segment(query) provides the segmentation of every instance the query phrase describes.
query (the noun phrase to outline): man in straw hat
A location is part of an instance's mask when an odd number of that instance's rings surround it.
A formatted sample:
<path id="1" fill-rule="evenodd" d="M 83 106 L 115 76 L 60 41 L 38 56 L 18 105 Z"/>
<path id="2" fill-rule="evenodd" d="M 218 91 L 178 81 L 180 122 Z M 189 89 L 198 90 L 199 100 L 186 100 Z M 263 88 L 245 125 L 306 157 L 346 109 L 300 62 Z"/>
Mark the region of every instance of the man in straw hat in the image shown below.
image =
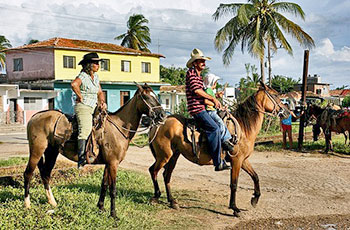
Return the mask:
<path id="1" fill-rule="evenodd" d="M 221 159 L 221 136 L 220 129 L 216 122 L 210 117 L 205 108 L 204 100 L 206 99 L 213 102 L 216 108 L 221 108 L 221 104 L 216 98 L 211 96 L 204 91 L 203 80 L 201 74 L 205 67 L 205 60 L 211 60 L 211 58 L 204 56 L 201 50 L 197 49 L 194 49 L 191 54 L 191 57 L 188 61 L 186 65 L 189 68 L 186 74 L 186 93 L 188 109 L 189 113 L 193 116 L 199 126 L 204 130 L 207 135 L 208 141 L 208 150 L 212 156 L 214 167 L 215 165 L 215 171 L 220 171 L 230 169 L 230 166 L 227 165 L 225 161 Z"/>

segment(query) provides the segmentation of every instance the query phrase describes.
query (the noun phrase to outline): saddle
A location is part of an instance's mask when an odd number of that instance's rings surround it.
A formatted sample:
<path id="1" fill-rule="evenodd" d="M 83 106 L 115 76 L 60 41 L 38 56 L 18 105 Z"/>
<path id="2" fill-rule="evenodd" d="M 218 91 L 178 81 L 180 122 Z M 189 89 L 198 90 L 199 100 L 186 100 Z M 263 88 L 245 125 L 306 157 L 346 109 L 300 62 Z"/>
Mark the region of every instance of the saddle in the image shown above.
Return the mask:
<path id="1" fill-rule="evenodd" d="M 54 138 L 55 142 L 59 144 L 59 151 L 62 152 L 65 145 L 69 143 L 74 144 L 75 152 L 77 152 L 76 144 L 78 135 L 78 124 L 75 114 L 74 116 L 62 113 L 56 121 L 54 129 Z M 87 162 L 89 164 L 93 163 L 99 155 L 99 146 L 104 137 L 104 124 L 108 114 L 105 110 L 101 111 L 97 106 L 93 116 L 92 124 L 92 130 L 87 140 L 85 150 Z"/>
<path id="2" fill-rule="evenodd" d="M 204 130 L 200 129 L 194 118 L 185 118 L 183 133 L 185 142 L 190 143 L 191 143 L 192 147 L 193 154 L 196 156 L 197 160 L 199 160 L 200 151 L 200 146 L 206 142 L 207 142 L 207 137 Z M 227 126 L 228 126 L 228 120 L 230 120 L 233 122 L 229 124 L 234 126 L 230 129 L 234 131 L 231 134 L 232 137 L 231 142 L 234 146 L 238 143 L 239 139 L 239 132 L 237 128 L 239 127 L 239 124 L 235 118 L 227 112 L 223 111 L 224 112 L 219 112 L 218 115 L 223 119 Z"/>

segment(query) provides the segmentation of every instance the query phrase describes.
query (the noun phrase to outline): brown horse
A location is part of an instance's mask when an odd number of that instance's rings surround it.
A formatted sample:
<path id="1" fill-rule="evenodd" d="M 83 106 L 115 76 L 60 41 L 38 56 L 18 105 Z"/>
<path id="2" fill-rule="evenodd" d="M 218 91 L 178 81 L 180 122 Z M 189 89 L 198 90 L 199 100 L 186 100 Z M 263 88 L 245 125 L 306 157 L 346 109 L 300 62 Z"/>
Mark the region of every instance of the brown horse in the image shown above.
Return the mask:
<path id="1" fill-rule="evenodd" d="M 105 123 L 104 134 L 104 138 L 99 141 L 99 154 L 93 164 L 105 164 L 104 174 L 103 176 L 99 200 L 97 205 L 100 210 L 104 210 L 104 201 L 108 185 L 109 187 L 111 202 L 111 216 L 117 218 L 115 210 L 116 184 L 116 176 L 118 166 L 125 156 L 130 142 L 134 135 L 139 125 L 142 114 L 147 114 L 156 122 L 161 120 L 165 117 L 165 113 L 158 101 L 156 96 L 151 88 L 146 84 L 142 86 L 137 85 L 138 89 L 133 97 L 117 111 L 113 113 L 109 113 Z M 51 172 L 55 164 L 59 151 L 59 144 L 54 137 L 54 127 L 58 118 L 62 117 L 62 113 L 58 111 L 44 111 L 38 113 L 31 118 L 27 127 L 27 134 L 29 143 L 30 153 L 29 161 L 24 174 L 25 202 L 25 207 L 30 208 L 30 198 L 29 194 L 30 182 L 34 171 L 37 165 L 45 188 L 48 201 L 51 205 L 56 206 L 57 204 L 50 188 L 49 184 Z M 69 159 L 74 161 L 78 160 L 75 144 L 69 144 L 66 142 L 61 153 Z"/>
<path id="2" fill-rule="evenodd" d="M 321 127 L 325 136 L 326 147 L 325 152 L 328 154 L 329 150 L 333 151 L 333 146 L 331 138 L 331 132 L 343 133 L 345 137 L 345 144 L 347 137 L 346 132 L 350 132 L 350 111 L 337 110 L 332 108 L 323 108 L 319 106 L 314 104 L 309 104 L 307 111 L 307 116 L 308 120 L 314 118 L 316 119 L 316 123 L 313 128 L 314 136 L 315 141 L 317 134 L 320 134 L 320 129 Z M 334 113 L 335 118 L 332 117 Z"/>
<path id="3" fill-rule="evenodd" d="M 257 174 L 252 167 L 248 159 L 254 149 L 255 140 L 261 128 L 265 114 L 280 115 L 284 117 L 289 117 L 289 111 L 281 102 L 276 91 L 270 88 L 261 82 L 260 89 L 253 95 L 248 98 L 244 103 L 240 104 L 233 115 L 239 124 L 237 128 L 241 130 L 237 144 L 234 148 L 235 152 L 232 156 L 226 157 L 231 163 L 231 182 L 230 180 L 231 193 L 229 206 L 234 212 L 234 216 L 239 216 L 240 209 L 236 207 L 236 193 L 239 174 L 241 167 L 249 174 L 254 182 L 254 196 L 251 200 L 251 204 L 255 207 L 258 202 L 260 195 L 259 179 Z M 193 163 L 200 165 L 212 165 L 213 163 L 210 155 L 207 151 L 207 145 L 201 145 L 199 159 L 193 153 L 191 144 L 185 142 L 183 133 L 185 118 L 179 115 L 167 117 L 164 124 L 157 129 L 152 129 L 150 135 L 150 139 L 155 132 L 156 134 L 154 141 L 149 145 L 156 161 L 149 169 L 154 187 L 154 196 L 151 200 L 156 202 L 161 195 L 157 179 L 157 175 L 160 169 L 164 167 L 164 171 L 163 175 L 166 188 L 168 202 L 170 202 L 171 207 L 178 209 L 179 207 L 176 201 L 172 196 L 170 188 L 170 179 L 178 158 L 180 154 Z M 232 134 L 234 127 L 232 121 L 235 119 L 228 119 L 228 128 Z"/>

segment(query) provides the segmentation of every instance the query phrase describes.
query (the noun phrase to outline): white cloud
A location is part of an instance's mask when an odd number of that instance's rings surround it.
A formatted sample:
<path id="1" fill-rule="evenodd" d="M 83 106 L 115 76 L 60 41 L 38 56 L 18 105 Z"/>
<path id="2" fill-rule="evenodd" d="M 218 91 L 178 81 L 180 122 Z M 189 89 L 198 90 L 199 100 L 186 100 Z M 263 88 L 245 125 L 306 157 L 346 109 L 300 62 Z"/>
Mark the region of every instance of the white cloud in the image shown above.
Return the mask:
<path id="1" fill-rule="evenodd" d="M 316 54 L 323 56 L 335 62 L 350 62 L 350 48 L 346 46 L 344 46 L 339 50 L 335 50 L 333 44 L 329 38 L 327 38 L 322 40 L 320 45 L 316 48 Z"/>

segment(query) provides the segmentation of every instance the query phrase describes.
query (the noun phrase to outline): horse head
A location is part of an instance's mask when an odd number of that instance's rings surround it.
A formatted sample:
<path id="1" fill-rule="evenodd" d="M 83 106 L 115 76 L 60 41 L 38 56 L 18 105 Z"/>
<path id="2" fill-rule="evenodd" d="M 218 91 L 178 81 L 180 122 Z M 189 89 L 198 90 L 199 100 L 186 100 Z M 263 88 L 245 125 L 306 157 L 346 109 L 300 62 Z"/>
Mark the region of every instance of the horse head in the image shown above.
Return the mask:
<path id="1" fill-rule="evenodd" d="M 284 119 L 289 117 L 290 113 L 289 108 L 285 105 L 282 102 L 279 97 L 279 93 L 265 84 L 261 81 L 260 82 L 260 87 L 257 93 L 256 99 L 260 101 L 260 109 L 265 113 L 270 114 L 274 116 L 279 116 Z"/>
<path id="2" fill-rule="evenodd" d="M 138 88 L 136 95 L 140 100 L 138 100 L 137 107 L 138 111 L 139 111 L 143 114 L 145 114 L 151 119 L 153 124 L 157 124 L 162 121 L 163 121 L 166 116 L 165 112 L 160 104 L 157 96 L 149 85 L 145 84 L 141 86 L 135 82 L 135 83 Z"/>

